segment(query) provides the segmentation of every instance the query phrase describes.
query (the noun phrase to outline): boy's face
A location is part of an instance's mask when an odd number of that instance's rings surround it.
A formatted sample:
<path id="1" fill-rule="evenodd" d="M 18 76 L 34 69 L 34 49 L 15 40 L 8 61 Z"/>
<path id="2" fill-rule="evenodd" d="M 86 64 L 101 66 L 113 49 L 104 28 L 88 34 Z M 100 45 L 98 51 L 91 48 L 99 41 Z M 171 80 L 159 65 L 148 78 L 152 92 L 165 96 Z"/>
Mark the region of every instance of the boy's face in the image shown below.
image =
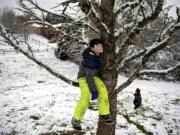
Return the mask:
<path id="1" fill-rule="evenodd" d="M 103 53 L 103 45 L 101 44 L 95 44 L 94 47 L 91 47 L 91 50 L 95 52 L 97 54 Z"/>

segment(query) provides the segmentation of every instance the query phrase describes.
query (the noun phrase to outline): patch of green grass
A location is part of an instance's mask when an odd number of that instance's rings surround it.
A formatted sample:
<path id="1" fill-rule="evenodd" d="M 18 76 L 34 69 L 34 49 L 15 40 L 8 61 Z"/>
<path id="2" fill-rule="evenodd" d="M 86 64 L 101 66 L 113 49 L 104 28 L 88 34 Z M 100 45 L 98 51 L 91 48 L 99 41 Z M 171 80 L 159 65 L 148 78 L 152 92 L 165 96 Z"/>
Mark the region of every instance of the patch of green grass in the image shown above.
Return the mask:
<path id="1" fill-rule="evenodd" d="M 176 119 L 173 119 L 174 122 L 177 123 Z"/>
<path id="2" fill-rule="evenodd" d="M 89 104 L 88 108 L 89 110 L 98 111 L 98 107 L 97 103 L 92 102 L 90 103 Z"/>
<path id="3" fill-rule="evenodd" d="M 140 116 L 138 117 L 144 117 L 142 118 L 143 120 L 154 119 L 156 121 L 161 121 L 163 119 L 163 115 L 162 117 L 161 113 L 158 112 L 153 110 L 154 109 L 150 106 L 141 106 L 141 107 L 134 111 L 130 113 L 126 113 L 128 112 L 125 110 L 118 111 L 118 113 L 117 114 L 122 116 L 126 119 L 129 124 L 132 124 L 136 126 L 137 128 L 138 129 L 143 133 L 147 135 L 152 135 L 153 133 L 149 131 L 146 130 L 144 126 L 139 123 L 135 121 L 133 121 L 129 118 Z M 122 103 L 118 102 L 119 107 L 118 108 L 122 106 Z M 154 123 L 152 123 L 152 126 L 156 127 L 157 125 Z"/>
<path id="4" fill-rule="evenodd" d="M 7 104 L 6 104 L 2 107 L 7 107 L 9 105 Z"/>
<path id="5" fill-rule="evenodd" d="M 37 116 L 33 115 L 32 115 L 28 118 L 32 119 L 37 120 L 41 119 Z"/>
<path id="6" fill-rule="evenodd" d="M 59 126 L 63 127 L 67 127 L 67 124 L 65 123 L 63 123 Z"/>
<path id="7" fill-rule="evenodd" d="M 58 134 L 63 135 L 84 135 L 85 133 L 86 132 L 74 131 L 60 131 L 58 132 L 54 132 L 39 134 L 42 135 L 60 135 Z"/>
<path id="8" fill-rule="evenodd" d="M 119 128 L 122 128 L 127 129 L 129 127 L 125 125 L 118 125 Z"/>
<path id="9" fill-rule="evenodd" d="M 172 104 L 176 104 L 174 105 L 179 104 L 180 104 L 180 99 L 178 98 L 179 99 L 172 100 Z"/>
<path id="10" fill-rule="evenodd" d="M 162 116 L 160 113 L 155 111 L 149 107 L 142 107 L 140 108 L 136 111 L 129 114 L 128 113 L 129 118 L 130 116 L 135 117 L 138 115 L 144 116 L 143 117 L 145 120 L 147 117 L 147 119 L 151 118 L 158 121 L 161 121 L 163 117 Z M 149 112 L 153 113 L 152 116 L 148 116 L 144 115 L 147 114 L 144 112 Z"/>
<path id="11" fill-rule="evenodd" d="M 169 109 L 167 106 L 170 106 L 168 105 L 164 107 L 164 109 L 168 111 Z"/>
<path id="12" fill-rule="evenodd" d="M 52 132 L 50 133 L 44 133 L 39 135 L 58 135 L 58 133 Z"/>
<path id="13" fill-rule="evenodd" d="M 37 122 L 36 124 L 35 122 L 35 126 L 42 126 L 43 124 Z"/>
<path id="14" fill-rule="evenodd" d="M 154 120 L 161 121 L 162 120 L 162 116 L 160 115 L 156 116 L 149 116 L 149 118 L 156 119 Z"/>
<path id="15" fill-rule="evenodd" d="M 173 132 L 172 128 L 171 130 L 170 128 L 168 131 L 168 134 L 172 134 Z"/>
<path id="16" fill-rule="evenodd" d="M 23 111 L 28 110 L 28 107 L 24 107 L 19 110 L 19 111 Z"/>
<path id="17" fill-rule="evenodd" d="M 6 121 L 9 122 L 11 122 L 11 120 Z"/>
<path id="18" fill-rule="evenodd" d="M 11 133 L 11 135 L 16 135 L 17 133 L 14 129 Z"/>
<path id="19" fill-rule="evenodd" d="M 129 123 L 133 124 L 141 131 L 143 131 L 141 132 L 147 135 L 153 135 L 153 133 L 146 130 L 145 130 L 144 126 L 141 125 L 131 120 L 130 119 L 128 115 L 123 114 L 123 116 L 127 121 Z"/>
<path id="20" fill-rule="evenodd" d="M 42 80 L 38 80 L 37 83 L 44 83 L 46 81 Z"/>

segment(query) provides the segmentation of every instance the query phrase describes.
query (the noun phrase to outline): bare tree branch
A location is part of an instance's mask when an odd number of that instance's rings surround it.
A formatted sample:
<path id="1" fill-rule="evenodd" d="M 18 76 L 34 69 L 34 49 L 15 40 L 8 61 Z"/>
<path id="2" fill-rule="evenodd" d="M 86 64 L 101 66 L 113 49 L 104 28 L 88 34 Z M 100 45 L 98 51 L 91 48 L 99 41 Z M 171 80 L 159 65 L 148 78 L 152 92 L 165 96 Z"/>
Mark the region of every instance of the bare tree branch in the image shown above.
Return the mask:
<path id="1" fill-rule="evenodd" d="M 154 45 L 153 45 L 149 48 L 148 49 L 145 54 L 143 58 L 143 63 L 146 63 L 148 60 L 150 56 L 151 56 L 160 50 L 166 47 L 171 39 L 171 35 L 176 31 L 179 29 L 180 29 L 180 27 L 179 27 L 176 25 L 171 24 L 170 27 L 169 26 L 166 30 L 168 34 L 163 40 L 159 42 L 155 42 Z"/>
<path id="2" fill-rule="evenodd" d="M 138 77 L 141 70 L 143 66 L 148 60 L 150 56 L 160 50 L 165 46 L 166 46 L 168 41 L 169 41 L 170 38 L 166 38 L 166 39 L 158 44 L 159 43 L 156 43 L 151 47 L 147 50 L 146 51 L 146 52 L 142 58 L 142 59 L 137 68 L 134 72 L 128 79 L 129 80 L 127 80 L 123 83 L 116 89 L 115 88 L 115 93 L 118 93 L 128 86 Z"/>
<path id="3" fill-rule="evenodd" d="M 146 0 L 145 1 L 147 2 L 151 9 L 152 13 L 154 12 L 152 1 Z"/>
<path id="4" fill-rule="evenodd" d="M 124 68 L 126 63 L 145 54 L 147 50 L 148 50 L 152 47 L 147 47 L 146 50 L 141 50 L 135 54 L 134 54 L 123 59 L 119 68 L 118 67 L 119 71 L 123 69 Z M 171 32 L 171 28 L 174 27 L 174 24 L 173 22 L 169 23 L 168 21 L 168 24 L 165 24 L 165 25 L 162 30 L 162 32 L 161 30 L 159 36 L 156 41 L 159 42 L 169 33 L 170 30 Z M 172 52 L 178 55 L 179 55 L 179 54 L 171 49 L 170 48 L 170 47 L 166 46 L 164 46 Z M 179 24 L 175 25 L 176 28 L 174 29 L 178 29 L 178 25 Z M 172 47 L 177 45 L 175 45 L 171 46 Z M 165 23 L 167 22 L 163 22 Z"/>
<path id="5" fill-rule="evenodd" d="M 144 0 L 136 0 L 138 1 L 131 2 L 127 2 L 121 6 L 119 8 L 116 12 L 115 10 L 115 17 L 119 16 L 117 15 L 119 14 L 126 9 L 129 8 L 130 10 L 136 8 L 138 5 L 139 7 L 139 4 Z"/>
<path id="6" fill-rule="evenodd" d="M 166 47 L 169 51 L 176 55 L 180 56 L 180 53 L 177 52 L 170 48 Z"/>
<path id="7" fill-rule="evenodd" d="M 172 72 L 178 69 L 180 69 L 180 63 L 179 63 L 173 67 L 163 70 L 144 70 L 140 71 L 140 75 L 139 73 L 140 76 L 145 75 L 165 75 L 169 73 L 173 73 Z"/>
<path id="8" fill-rule="evenodd" d="M 77 0 L 66 0 L 66 1 L 58 4 L 54 7 L 50 8 L 52 9 L 57 8 L 63 5 L 64 6 L 69 5 L 71 3 L 77 3 L 79 1 Z"/>
<path id="9" fill-rule="evenodd" d="M 176 13 L 178 17 L 178 22 L 180 22 L 180 8 L 177 7 L 176 9 Z"/>
<path id="10" fill-rule="evenodd" d="M 144 64 L 148 61 L 151 56 L 160 50 L 161 50 L 168 45 L 169 42 L 171 38 L 171 36 L 175 31 L 179 29 L 179 25 L 169 25 L 172 27 L 167 28 L 166 31 L 169 31 L 169 35 L 164 38 L 165 39 L 159 42 L 156 42 L 151 46 L 147 48 L 145 49 L 147 50 L 141 51 L 138 53 L 124 60 L 123 62 L 131 60 L 132 58 L 136 58 L 138 56 L 142 56 L 142 58 L 140 59 L 142 59 L 137 68 L 131 76 L 123 83 L 117 88 L 115 89 L 115 93 L 118 93 L 131 84 L 137 77 L 141 75 L 150 73 L 155 74 L 155 73 L 158 74 L 158 73 L 161 74 L 169 73 L 175 70 L 180 68 L 180 63 L 179 63 L 174 67 L 166 70 L 158 71 L 156 72 L 154 69 L 153 71 L 151 70 L 142 71 L 141 73 L 141 69 L 142 69 Z M 143 57 L 142 55 L 143 53 Z"/>
<path id="11" fill-rule="evenodd" d="M 155 12 L 150 15 L 146 16 L 147 17 L 136 23 L 136 24 L 129 34 L 128 34 L 126 39 L 125 40 L 121 45 L 121 47 L 119 53 L 117 55 L 116 59 L 116 63 L 120 63 L 125 55 L 130 44 L 130 39 L 132 39 L 143 29 L 139 29 L 142 28 L 147 24 L 151 22 L 157 18 L 159 14 L 162 10 L 162 8 L 164 0 L 158 0 L 158 3 L 155 9 Z"/>
<path id="12" fill-rule="evenodd" d="M 118 72 L 120 72 L 125 66 L 125 64 L 132 60 L 144 55 L 145 54 L 147 50 L 143 50 L 145 49 L 141 50 L 138 52 L 134 54 L 132 54 L 132 55 L 125 58 L 123 60 L 121 63 L 121 64 L 118 68 Z"/>
<path id="13" fill-rule="evenodd" d="M 115 35 L 114 34 L 115 23 L 116 17 L 114 16 L 114 12 L 115 0 L 101 0 L 100 7 L 101 8 L 99 8 L 102 15 L 101 14 L 101 19 L 104 24 L 103 25 L 105 24 L 107 26 L 106 30 L 107 29 L 109 30 L 109 34 Z"/>
<path id="14" fill-rule="evenodd" d="M 54 30 L 61 32 L 59 31 L 61 30 L 56 27 L 53 27 L 53 25 L 47 22 L 38 21 L 34 20 L 36 21 L 28 21 L 25 23 L 23 24 L 27 25 L 34 24 L 38 24 L 43 26 L 47 26 L 53 29 Z"/>
<path id="15" fill-rule="evenodd" d="M 45 17 L 44 19 L 39 17 L 38 16 L 33 9 L 35 9 L 41 11 L 43 14 L 44 16 L 44 13 L 50 14 L 61 18 L 66 18 L 71 20 L 71 25 L 67 25 L 67 23 L 63 23 L 62 21 L 62 26 L 64 30 L 64 28 L 68 29 L 67 28 L 72 26 L 73 25 L 78 25 L 78 28 L 81 24 L 81 26 L 88 27 L 96 33 L 98 33 L 99 35 L 99 33 L 98 29 L 93 26 L 89 23 L 87 23 L 83 20 L 86 18 L 82 18 L 78 20 L 76 20 L 67 15 L 63 14 L 58 14 L 50 12 L 47 10 L 40 7 L 37 3 L 32 0 L 28 0 L 28 1 L 31 6 L 31 7 L 30 6 L 26 6 L 22 1 L 19 1 L 19 4 L 21 8 L 18 8 L 18 10 L 19 10 L 27 14 L 28 14 L 34 18 L 32 21 L 29 21 L 23 24 L 38 24 L 44 26 L 46 26 L 58 32 L 58 31 L 65 36 L 67 36 L 71 38 L 74 38 L 74 40 L 78 40 L 78 38 L 77 38 L 79 34 L 78 31 L 77 32 L 78 34 L 75 36 L 71 34 L 70 35 L 59 29 L 53 25 L 46 21 L 45 22 Z M 59 6 L 62 5 L 67 5 L 67 4 L 79 2 L 76 0 L 72 0 L 74 1 L 68 0 L 64 2 L 59 5 Z M 33 8 L 31 8 L 32 7 L 33 5 Z M 63 7 L 65 8 L 67 7 Z M 66 9 L 62 9 L 64 10 Z"/>
<path id="16" fill-rule="evenodd" d="M 70 80 L 62 75 L 59 74 L 54 71 L 49 67 L 36 59 L 32 56 L 27 53 L 29 52 L 26 52 L 18 46 L 11 40 L 9 36 L 11 36 L 2 30 L 4 29 L 0 26 L 0 34 L 5 40 L 5 41 L 15 49 L 19 51 L 31 60 L 35 62 L 35 63 L 39 65 L 43 68 L 45 69 L 50 73 L 58 78 L 59 78 L 67 83 L 76 87 L 80 86 L 79 85 L 78 83 L 71 80 Z"/>
<path id="17" fill-rule="evenodd" d="M 117 88 L 116 88 L 114 92 L 117 94 L 127 87 L 138 77 L 139 73 L 143 66 L 143 65 L 144 64 L 140 63 L 137 68 L 131 76 L 123 83 Z"/>
<path id="18" fill-rule="evenodd" d="M 37 3 L 32 0 L 27 0 L 30 4 L 34 6 L 34 8 L 39 10 L 45 13 L 54 15 L 58 17 L 64 17 L 73 21 L 73 18 L 67 15 L 63 14 L 59 14 L 53 13 L 45 9 L 44 9 L 37 4 L 39 3 Z"/>
<path id="19" fill-rule="evenodd" d="M 104 27 L 103 27 L 99 18 L 97 18 L 94 12 L 93 13 L 90 6 L 87 2 L 87 0 L 79 0 L 80 7 L 81 9 L 87 16 L 91 21 L 92 23 L 93 21 L 93 24 L 97 27 L 99 31 L 106 31 Z"/>

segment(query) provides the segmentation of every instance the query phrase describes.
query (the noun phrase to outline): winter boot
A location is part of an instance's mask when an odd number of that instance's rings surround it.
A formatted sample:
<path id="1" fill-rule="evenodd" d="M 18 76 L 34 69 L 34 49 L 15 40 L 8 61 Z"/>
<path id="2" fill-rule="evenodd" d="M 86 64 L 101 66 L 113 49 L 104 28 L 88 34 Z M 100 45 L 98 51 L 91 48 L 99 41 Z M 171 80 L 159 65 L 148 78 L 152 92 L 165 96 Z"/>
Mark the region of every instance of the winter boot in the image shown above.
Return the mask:
<path id="1" fill-rule="evenodd" d="M 113 120 L 110 119 L 109 115 L 100 115 L 99 118 L 100 120 L 109 125 L 113 124 L 114 123 Z"/>
<path id="2" fill-rule="evenodd" d="M 80 125 L 80 120 L 77 120 L 73 117 L 71 122 L 74 129 L 78 130 L 79 131 L 83 130 L 82 129 Z"/>

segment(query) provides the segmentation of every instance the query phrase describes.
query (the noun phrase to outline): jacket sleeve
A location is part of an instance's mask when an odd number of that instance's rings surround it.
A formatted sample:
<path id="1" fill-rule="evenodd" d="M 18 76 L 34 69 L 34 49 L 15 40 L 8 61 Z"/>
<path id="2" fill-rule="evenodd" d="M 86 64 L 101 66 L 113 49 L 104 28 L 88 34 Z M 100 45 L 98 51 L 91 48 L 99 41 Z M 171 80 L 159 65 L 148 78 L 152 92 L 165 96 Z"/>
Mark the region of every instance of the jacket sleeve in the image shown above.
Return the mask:
<path id="1" fill-rule="evenodd" d="M 86 75 L 85 76 L 89 87 L 91 92 L 96 92 L 97 90 L 94 79 L 94 76 L 96 76 L 98 72 L 98 70 L 96 69 L 85 68 L 85 73 Z"/>

